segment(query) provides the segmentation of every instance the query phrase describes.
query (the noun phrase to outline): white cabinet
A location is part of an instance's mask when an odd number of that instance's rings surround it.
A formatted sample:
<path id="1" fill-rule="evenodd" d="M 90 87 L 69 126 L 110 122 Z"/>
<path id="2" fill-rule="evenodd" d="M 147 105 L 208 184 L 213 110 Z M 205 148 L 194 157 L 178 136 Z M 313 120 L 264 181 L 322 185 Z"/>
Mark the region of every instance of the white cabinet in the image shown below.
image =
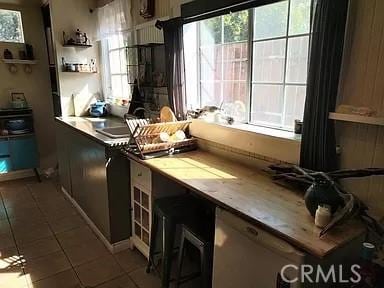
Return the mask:
<path id="1" fill-rule="evenodd" d="M 148 258 L 149 253 L 149 249 L 151 225 L 152 211 L 151 170 L 137 162 L 131 161 L 131 189 L 132 217 L 132 237 L 131 239 L 134 246 Z"/>
<path id="2" fill-rule="evenodd" d="M 213 283 L 213 288 L 265 288 L 288 287 L 299 287 L 297 283 L 284 285 L 280 274 L 284 265 L 296 265 L 298 266 L 304 262 L 305 255 L 284 241 L 266 232 L 219 208 L 217 208 L 216 213 L 215 243 L 214 254 Z M 294 273 L 298 271 L 291 269 L 285 279 L 293 279 L 299 275 Z"/>

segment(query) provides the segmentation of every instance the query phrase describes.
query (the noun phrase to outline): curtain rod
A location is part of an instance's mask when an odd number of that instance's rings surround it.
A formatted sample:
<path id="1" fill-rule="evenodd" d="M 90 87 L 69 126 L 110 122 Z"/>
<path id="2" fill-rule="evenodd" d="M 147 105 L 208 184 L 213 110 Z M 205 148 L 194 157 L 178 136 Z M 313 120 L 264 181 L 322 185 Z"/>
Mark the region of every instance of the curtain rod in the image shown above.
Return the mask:
<path id="1" fill-rule="evenodd" d="M 182 17 L 182 20 L 184 24 L 216 16 L 222 15 L 228 13 L 235 12 L 252 8 L 265 5 L 283 1 L 285 0 L 247 0 L 245 1 L 240 1 L 237 3 L 232 4 L 222 7 L 206 11 L 195 15 Z M 196 1 L 189 2 L 185 4 L 181 5 L 182 11 L 183 13 L 183 9 L 198 10 L 202 8 L 197 6 L 199 1 L 195 0 Z M 193 7 L 191 8 L 188 7 Z"/>

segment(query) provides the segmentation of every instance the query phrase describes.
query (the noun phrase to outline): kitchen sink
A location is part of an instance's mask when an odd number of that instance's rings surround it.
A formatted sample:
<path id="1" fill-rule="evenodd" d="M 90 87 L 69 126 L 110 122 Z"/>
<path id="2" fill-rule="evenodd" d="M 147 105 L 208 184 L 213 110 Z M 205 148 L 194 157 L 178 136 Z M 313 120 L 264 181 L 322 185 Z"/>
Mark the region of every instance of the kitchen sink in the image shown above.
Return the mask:
<path id="1" fill-rule="evenodd" d="M 97 132 L 102 134 L 108 137 L 113 138 L 125 138 L 130 137 L 130 131 L 128 127 L 126 126 L 119 126 L 117 127 L 110 127 L 108 128 L 96 129 Z"/>

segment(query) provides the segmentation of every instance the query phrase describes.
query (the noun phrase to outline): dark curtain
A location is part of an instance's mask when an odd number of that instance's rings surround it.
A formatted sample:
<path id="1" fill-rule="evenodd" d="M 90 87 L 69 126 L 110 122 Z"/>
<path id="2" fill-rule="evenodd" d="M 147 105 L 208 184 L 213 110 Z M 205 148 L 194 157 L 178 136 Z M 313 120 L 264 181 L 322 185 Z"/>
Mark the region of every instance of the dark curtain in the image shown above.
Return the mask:
<path id="1" fill-rule="evenodd" d="M 185 119 L 186 115 L 186 102 L 185 79 L 184 59 L 183 44 L 183 24 L 181 18 L 175 18 L 157 23 L 157 26 L 163 29 L 165 47 L 166 67 L 168 83 L 168 97 L 170 106 L 179 120 Z"/>
<path id="2" fill-rule="evenodd" d="M 329 113 L 335 110 L 343 51 L 344 39 L 348 6 L 348 0 L 314 0 L 312 6 L 312 32 L 307 87 L 307 92 L 303 122 L 304 121 L 301 145 L 301 154 L 300 165 L 305 168 L 312 169 L 318 171 L 329 171 L 337 169 L 335 130 L 333 121 L 328 119 Z"/>

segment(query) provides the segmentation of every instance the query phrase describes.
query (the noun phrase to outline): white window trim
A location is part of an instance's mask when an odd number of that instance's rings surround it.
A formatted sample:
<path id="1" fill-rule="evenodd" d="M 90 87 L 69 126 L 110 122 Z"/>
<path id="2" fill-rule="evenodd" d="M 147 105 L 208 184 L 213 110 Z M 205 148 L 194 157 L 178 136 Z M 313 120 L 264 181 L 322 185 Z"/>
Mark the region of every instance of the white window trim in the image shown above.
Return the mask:
<path id="1" fill-rule="evenodd" d="M 287 24 L 286 31 L 284 36 L 266 38 L 255 40 L 253 36 L 254 30 L 254 8 L 248 9 L 249 16 L 248 41 L 240 41 L 228 43 L 219 43 L 216 45 L 222 45 L 235 43 L 248 42 L 248 75 L 247 80 L 201 80 L 201 48 L 210 47 L 210 45 L 201 45 L 200 28 L 200 22 L 197 22 L 197 49 L 198 53 L 197 58 L 197 96 L 200 107 L 202 102 L 201 89 L 201 83 L 212 83 L 235 82 L 247 82 L 247 101 L 246 105 L 247 121 L 240 123 L 238 122 L 230 127 L 264 135 L 277 137 L 295 141 L 301 141 L 301 136 L 294 133 L 293 129 L 282 125 L 276 126 L 269 123 L 264 123 L 260 121 L 252 123 L 251 121 L 252 93 L 252 88 L 253 84 L 283 85 L 283 91 L 284 102 L 283 106 L 282 119 L 283 122 L 285 110 L 286 96 L 285 90 L 287 86 L 301 86 L 306 87 L 308 83 L 291 83 L 286 81 L 288 54 L 288 47 L 289 39 L 310 36 L 310 31 L 307 33 L 289 35 L 291 0 L 288 0 Z M 258 82 L 252 80 L 253 66 L 253 43 L 268 41 L 280 39 L 286 39 L 284 57 L 283 82 Z M 308 47 L 308 62 L 310 50 Z M 227 125 L 217 123 L 215 124 L 227 126 Z M 235 59 L 240 61 L 242 59 Z"/>

